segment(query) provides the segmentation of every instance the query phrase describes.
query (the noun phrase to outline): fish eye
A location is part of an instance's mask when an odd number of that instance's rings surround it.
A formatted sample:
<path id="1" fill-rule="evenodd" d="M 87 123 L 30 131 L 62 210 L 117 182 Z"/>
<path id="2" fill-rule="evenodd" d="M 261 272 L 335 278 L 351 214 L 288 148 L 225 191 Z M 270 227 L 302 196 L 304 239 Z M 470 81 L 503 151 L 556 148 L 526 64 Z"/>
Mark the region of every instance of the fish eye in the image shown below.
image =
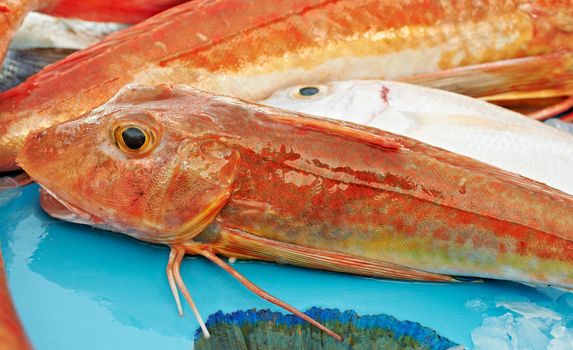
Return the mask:
<path id="1" fill-rule="evenodd" d="M 306 86 L 308 87 L 303 87 L 299 89 L 299 94 L 302 96 L 308 97 L 309 96 L 313 96 L 319 93 L 320 91 L 321 90 L 317 87 L 313 86 Z"/>
<path id="2" fill-rule="evenodd" d="M 325 86 L 314 85 L 310 85 L 308 86 L 302 86 L 295 88 L 293 92 L 292 90 L 292 95 L 296 98 L 306 99 L 311 98 L 317 97 L 318 96 L 323 95 L 326 90 Z"/>
<path id="3" fill-rule="evenodd" d="M 126 125 L 124 126 L 119 126 L 115 129 L 114 136 L 116 142 L 118 146 L 123 152 L 134 155 L 140 155 L 145 153 L 150 150 L 154 143 L 154 137 L 150 130 L 137 125 Z"/>
<path id="4" fill-rule="evenodd" d="M 147 141 L 147 137 L 145 133 L 141 129 L 134 127 L 130 127 L 123 130 L 121 136 L 125 145 L 132 150 L 137 150 L 144 146 Z"/>

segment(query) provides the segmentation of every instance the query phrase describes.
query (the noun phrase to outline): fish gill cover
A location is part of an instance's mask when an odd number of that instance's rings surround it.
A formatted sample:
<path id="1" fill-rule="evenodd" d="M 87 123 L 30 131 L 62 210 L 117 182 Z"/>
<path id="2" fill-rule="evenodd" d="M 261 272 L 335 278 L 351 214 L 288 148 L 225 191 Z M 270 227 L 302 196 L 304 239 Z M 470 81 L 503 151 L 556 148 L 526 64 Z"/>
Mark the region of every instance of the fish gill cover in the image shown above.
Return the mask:
<path id="1" fill-rule="evenodd" d="M 280 312 L 273 312 L 267 309 L 257 311 L 254 309 L 224 314 L 220 311 L 209 316 L 206 324 L 211 333 L 211 339 L 204 339 L 199 328 L 195 334 L 195 350 L 242 349 L 407 349 L 431 350 L 451 349 L 459 345 L 438 334 L 433 330 L 411 321 L 400 321 L 386 314 L 361 316 L 352 310 L 341 312 L 336 309 L 325 309 L 313 307 L 305 313 L 344 337 L 344 342 L 339 342 L 292 314 L 285 315 Z"/>

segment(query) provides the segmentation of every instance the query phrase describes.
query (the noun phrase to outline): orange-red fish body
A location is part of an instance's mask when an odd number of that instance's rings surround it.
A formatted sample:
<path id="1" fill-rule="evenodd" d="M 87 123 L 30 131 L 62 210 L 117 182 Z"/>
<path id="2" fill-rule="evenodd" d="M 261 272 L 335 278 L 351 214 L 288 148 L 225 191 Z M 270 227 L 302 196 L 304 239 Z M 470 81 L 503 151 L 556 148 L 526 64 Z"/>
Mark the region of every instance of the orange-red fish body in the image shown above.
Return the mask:
<path id="1" fill-rule="evenodd" d="M 235 148 L 241 158 L 229 200 L 204 238 L 216 251 L 228 256 L 246 256 L 296 264 L 373 275 L 372 271 L 347 263 L 353 259 L 363 259 L 365 263 L 386 263 L 444 275 L 475 276 L 552 284 L 568 287 L 573 286 L 573 244 L 571 232 L 573 203 L 572 198 L 549 188 L 408 139 L 369 130 L 378 137 L 355 134 L 344 135 L 345 131 L 313 121 L 297 121 L 296 117 L 276 118 L 271 111 L 261 111 L 253 115 L 240 106 L 221 114 L 216 102 L 203 107 L 201 113 L 215 116 L 217 127 L 238 138 Z M 340 268 L 321 261 L 322 252 L 331 254 L 342 262 Z M 292 257 L 299 247 L 315 249 L 314 258 L 302 254 Z M 191 118 L 192 125 L 184 125 L 195 134 L 205 126 Z M 290 257 L 280 251 L 283 243 L 293 250 Z M 264 241 L 275 241 L 275 249 L 265 247 Z M 399 267 L 392 278 L 412 278 L 400 275 Z M 248 243 L 258 238 L 265 239 L 257 245 Z M 384 276 L 388 270 L 374 274 Z"/>
<path id="2" fill-rule="evenodd" d="M 452 281 L 451 276 L 474 276 L 573 287 L 573 198 L 547 186 L 464 157 L 380 130 L 258 106 L 181 87 L 164 86 L 155 88 L 129 88 L 89 115 L 33 135 L 19 157 L 19 164 L 38 182 L 85 222 L 107 227 L 146 241 L 174 246 L 199 244 L 225 256 L 261 259 L 366 275 L 417 280 Z M 135 151 L 127 149 L 121 138 L 122 132 L 131 127 L 144 130 L 149 143 Z"/>
<path id="3" fill-rule="evenodd" d="M 207 91 L 255 101 L 263 99 L 275 90 L 307 81 L 317 83 L 333 80 L 394 78 L 455 67 L 546 53 L 573 48 L 572 31 L 573 6 L 571 0 L 450 1 L 440 2 L 424 0 L 409 1 L 363 0 L 285 0 L 277 1 L 220 0 L 216 1 L 193 1 L 168 10 L 144 22 L 110 36 L 99 44 L 77 53 L 49 67 L 19 86 L 0 94 L 0 171 L 16 170 L 15 157 L 29 131 L 42 129 L 85 113 L 104 103 L 127 83 L 186 83 Z"/>

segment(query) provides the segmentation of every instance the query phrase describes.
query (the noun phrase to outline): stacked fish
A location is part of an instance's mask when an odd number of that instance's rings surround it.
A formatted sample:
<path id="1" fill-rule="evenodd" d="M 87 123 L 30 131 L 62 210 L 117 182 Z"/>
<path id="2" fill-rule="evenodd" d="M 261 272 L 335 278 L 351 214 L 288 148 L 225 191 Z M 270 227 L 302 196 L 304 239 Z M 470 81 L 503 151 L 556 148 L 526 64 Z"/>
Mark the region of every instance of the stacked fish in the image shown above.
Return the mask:
<path id="1" fill-rule="evenodd" d="M 70 49 L 79 49 L 93 40 L 97 42 L 46 67 L 17 86 L 0 93 L 0 172 L 23 172 L 14 177 L 23 185 L 32 179 L 42 186 L 41 206 L 53 217 L 122 233 L 147 242 L 171 246 L 166 275 L 181 315 L 181 292 L 198 319 L 205 336 L 210 335 L 178 271 L 185 254 L 198 254 L 214 262 L 258 295 L 286 309 L 339 340 L 341 336 L 253 284 L 218 256 L 263 260 L 382 278 L 459 283 L 469 276 L 573 288 L 573 180 L 567 175 L 573 167 L 573 135 L 534 120 L 562 116 L 551 123 L 567 128 L 573 102 L 573 1 L 569 0 L 451 1 L 323 0 L 258 1 L 238 0 L 191 1 L 169 8 L 180 1 L 163 0 L 152 6 L 129 0 L 122 7 L 105 8 L 105 1 L 72 6 L 73 2 L 51 1 L 37 8 L 25 1 L 0 5 L 6 28 L 0 51 L 28 9 L 98 21 L 141 22 L 130 27 L 105 27 L 101 33 L 119 30 L 103 39 L 89 28 L 90 37 Z M 17 74 L 22 69 L 14 47 L 5 55 Z M 528 114 L 508 110 L 484 100 Z"/>

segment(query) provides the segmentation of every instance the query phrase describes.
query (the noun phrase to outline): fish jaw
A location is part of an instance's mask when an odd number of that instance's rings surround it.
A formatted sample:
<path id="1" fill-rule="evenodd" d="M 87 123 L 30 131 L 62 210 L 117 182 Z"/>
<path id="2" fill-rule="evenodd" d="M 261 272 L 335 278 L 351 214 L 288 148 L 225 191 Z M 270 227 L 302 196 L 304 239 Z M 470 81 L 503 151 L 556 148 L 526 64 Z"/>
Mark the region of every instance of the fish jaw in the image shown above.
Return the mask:
<path id="1" fill-rule="evenodd" d="M 63 221 L 90 226 L 96 228 L 112 232 L 125 233 L 125 232 L 118 228 L 105 223 L 105 221 L 68 203 L 49 192 L 44 188 L 40 188 L 40 206 L 46 213 L 52 217 Z"/>
<path id="2" fill-rule="evenodd" d="M 96 226 L 102 222 L 102 220 L 94 217 L 86 212 L 59 199 L 54 195 L 49 193 L 46 189 L 42 188 L 40 190 L 40 205 L 44 211 L 54 218 L 65 221 L 80 224 L 92 226 Z M 114 231 L 112 227 L 111 226 L 104 228 L 108 230 Z"/>

